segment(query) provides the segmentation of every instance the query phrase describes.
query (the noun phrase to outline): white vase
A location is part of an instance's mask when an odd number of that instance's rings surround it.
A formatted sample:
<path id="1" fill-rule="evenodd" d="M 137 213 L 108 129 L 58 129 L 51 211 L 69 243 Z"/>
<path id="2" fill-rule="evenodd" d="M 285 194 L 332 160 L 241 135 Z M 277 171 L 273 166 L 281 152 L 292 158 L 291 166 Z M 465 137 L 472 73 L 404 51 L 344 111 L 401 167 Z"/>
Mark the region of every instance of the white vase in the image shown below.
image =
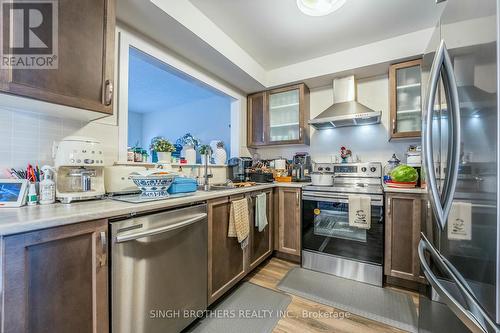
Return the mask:
<path id="1" fill-rule="evenodd" d="M 185 146 L 183 149 L 184 154 L 184 158 L 186 159 L 187 164 L 196 164 L 196 151 L 193 147 L 189 146 Z"/>
<path id="2" fill-rule="evenodd" d="M 171 163 L 171 152 L 157 152 L 158 160 L 158 162 L 163 163 Z"/>
<path id="3" fill-rule="evenodd" d="M 224 148 L 217 148 L 215 151 L 214 156 L 215 164 L 218 165 L 222 165 L 226 164 L 227 156 L 227 154 Z"/>

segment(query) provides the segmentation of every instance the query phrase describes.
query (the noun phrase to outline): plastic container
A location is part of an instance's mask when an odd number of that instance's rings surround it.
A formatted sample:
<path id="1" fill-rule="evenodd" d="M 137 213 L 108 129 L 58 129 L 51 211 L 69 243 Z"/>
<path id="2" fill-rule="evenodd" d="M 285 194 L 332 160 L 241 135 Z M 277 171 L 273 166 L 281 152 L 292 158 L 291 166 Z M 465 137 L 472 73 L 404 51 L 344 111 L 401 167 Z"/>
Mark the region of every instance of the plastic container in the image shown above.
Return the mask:
<path id="1" fill-rule="evenodd" d="M 182 177 L 176 177 L 168 190 L 169 195 L 170 194 L 185 193 L 195 192 L 197 189 L 197 182 L 195 179 Z"/>

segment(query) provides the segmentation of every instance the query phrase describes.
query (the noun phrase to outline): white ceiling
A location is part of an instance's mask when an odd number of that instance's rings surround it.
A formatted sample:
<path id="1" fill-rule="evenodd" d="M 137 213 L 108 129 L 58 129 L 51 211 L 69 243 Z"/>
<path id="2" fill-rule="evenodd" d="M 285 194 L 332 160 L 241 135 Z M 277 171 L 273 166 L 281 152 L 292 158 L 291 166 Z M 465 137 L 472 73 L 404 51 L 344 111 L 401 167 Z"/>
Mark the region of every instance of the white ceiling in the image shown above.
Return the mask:
<path id="1" fill-rule="evenodd" d="M 338 11 L 323 17 L 309 17 L 299 11 L 294 0 L 189 0 L 192 3 L 267 70 L 277 68 L 362 45 L 431 27 L 436 24 L 440 13 L 436 6 L 435 0 L 350 0 Z"/>

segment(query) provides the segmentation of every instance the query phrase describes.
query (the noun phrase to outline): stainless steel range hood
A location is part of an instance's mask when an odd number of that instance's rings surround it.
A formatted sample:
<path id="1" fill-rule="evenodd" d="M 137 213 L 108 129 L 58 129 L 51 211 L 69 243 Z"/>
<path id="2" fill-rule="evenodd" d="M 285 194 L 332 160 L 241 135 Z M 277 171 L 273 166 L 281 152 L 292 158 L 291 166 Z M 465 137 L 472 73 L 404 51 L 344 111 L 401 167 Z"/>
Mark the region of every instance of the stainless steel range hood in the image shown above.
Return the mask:
<path id="1" fill-rule="evenodd" d="M 308 122 L 310 125 L 319 130 L 350 126 L 368 125 L 380 123 L 382 111 L 375 111 L 356 101 L 356 89 L 354 75 L 333 80 L 334 104 L 325 110 L 316 117 Z"/>

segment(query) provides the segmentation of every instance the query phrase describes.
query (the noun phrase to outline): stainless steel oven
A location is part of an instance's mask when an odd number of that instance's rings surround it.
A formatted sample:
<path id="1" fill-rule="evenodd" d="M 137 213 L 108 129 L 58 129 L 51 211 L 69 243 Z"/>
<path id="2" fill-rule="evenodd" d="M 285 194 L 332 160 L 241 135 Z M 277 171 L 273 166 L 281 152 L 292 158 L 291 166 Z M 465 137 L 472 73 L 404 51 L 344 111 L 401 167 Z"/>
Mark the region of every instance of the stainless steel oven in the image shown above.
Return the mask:
<path id="1" fill-rule="evenodd" d="M 383 278 L 384 232 L 384 202 L 381 184 L 377 182 L 378 177 L 361 178 L 357 175 L 357 182 L 349 183 L 340 181 L 336 177 L 336 184 L 327 187 L 311 186 L 306 186 L 303 191 L 302 200 L 303 205 L 302 214 L 302 267 L 381 286 Z M 349 226 L 349 196 L 353 194 L 360 194 L 370 197 L 371 215 L 371 225 L 368 230 Z"/>

